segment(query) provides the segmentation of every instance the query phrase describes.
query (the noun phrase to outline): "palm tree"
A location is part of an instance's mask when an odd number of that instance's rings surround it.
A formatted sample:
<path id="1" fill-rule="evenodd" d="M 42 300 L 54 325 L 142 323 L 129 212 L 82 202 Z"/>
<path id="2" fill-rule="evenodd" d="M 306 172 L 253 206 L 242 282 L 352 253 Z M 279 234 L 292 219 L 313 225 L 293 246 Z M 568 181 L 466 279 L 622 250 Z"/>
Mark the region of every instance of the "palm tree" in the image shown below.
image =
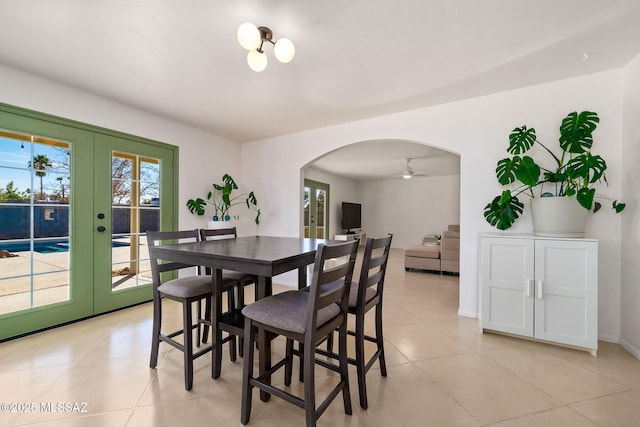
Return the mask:
<path id="1" fill-rule="evenodd" d="M 36 154 L 33 158 L 29 163 L 29 167 L 33 167 L 35 171 L 35 175 L 40 178 L 40 199 L 44 201 L 43 184 L 43 177 L 46 176 L 46 169 L 52 166 L 50 159 L 44 154 Z"/>

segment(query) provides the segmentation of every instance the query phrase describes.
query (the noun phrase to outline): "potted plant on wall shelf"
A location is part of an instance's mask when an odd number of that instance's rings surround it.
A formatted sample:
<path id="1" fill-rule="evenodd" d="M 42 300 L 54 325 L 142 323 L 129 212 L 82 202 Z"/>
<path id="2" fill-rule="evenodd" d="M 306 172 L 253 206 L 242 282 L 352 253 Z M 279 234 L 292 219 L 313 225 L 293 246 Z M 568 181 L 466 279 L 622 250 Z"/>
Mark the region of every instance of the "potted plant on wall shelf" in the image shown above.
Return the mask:
<path id="1" fill-rule="evenodd" d="M 213 212 L 212 220 L 207 227 L 212 228 L 216 227 L 215 223 L 225 221 L 228 227 L 228 223 L 232 218 L 238 219 L 238 215 L 232 215 L 231 210 L 234 206 L 242 204 L 246 205 L 247 209 L 252 210 L 256 213 L 254 221 L 258 225 L 261 211 L 257 206 L 257 200 L 253 191 L 241 194 L 233 194 L 234 190 L 238 190 L 238 186 L 234 180 L 229 174 L 225 174 L 222 178 L 222 184 L 212 183 L 214 189 L 207 193 L 206 200 L 202 198 L 190 199 L 187 202 L 187 206 L 190 212 L 201 216 L 205 214 L 207 205 L 213 206 Z"/>
<path id="2" fill-rule="evenodd" d="M 595 198 L 609 199 L 596 193 L 595 184 L 601 181 L 607 182 L 605 174 L 607 167 L 605 160 L 601 156 L 592 154 L 593 133 L 599 122 L 599 116 L 594 112 L 584 111 L 580 113 L 571 112 L 561 121 L 559 143 L 561 154 L 556 154 L 537 139 L 535 129 L 524 126 L 515 128 L 509 136 L 509 145 L 506 151 L 513 156 L 498 161 L 496 171 L 498 182 L 504 186 L 511 186 L 511 189 L 506 189 L 484 207 L 484 216 L 491 225 L 501 230 L 509 229 L 523 211 L 524 205 L 518 198 L 522 194 L 531 197 L 532 215 L 535 234 L 578 237 L 582 237 L 587 211 L 599 211 L 601 205 Z M 548 153 L 552 166 L 547 168 L 538 163 L 530 156 L 522 155 L 532 149 Z M 625 208 L 625 204 L 612 200 L 612 208 L 617 214 Z M 565 205 L 569 209 L 577 209 L 568 214 L 560 210 L 559 204 Z M 559 224 L 538 224 L 538 220 L 547 221 L 559 221 Z M 554 204 L 550 210 L 546 210 L 541 204 Z M 538 186 L 538 194 L 533 192 Z"/>

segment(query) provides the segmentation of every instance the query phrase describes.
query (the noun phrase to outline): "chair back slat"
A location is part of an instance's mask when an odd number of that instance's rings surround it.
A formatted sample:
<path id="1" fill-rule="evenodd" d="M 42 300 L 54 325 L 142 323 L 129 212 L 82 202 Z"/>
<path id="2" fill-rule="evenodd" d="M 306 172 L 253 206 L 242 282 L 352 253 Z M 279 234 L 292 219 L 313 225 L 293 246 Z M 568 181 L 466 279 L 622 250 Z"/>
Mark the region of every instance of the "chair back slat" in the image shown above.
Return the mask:
<path id="1" fill-rule="evenodd" d="M 329 245 L 322 244 L 318 246 L 315 259 L 312 280 L 309 291 L 309 309 L 307 317 L 307 327 L 310 331 L 317 327 L 316 322 L 318 310 L 337 302 L 341 309 L 341 313 L 347 315 L 349 288 L 351 281 L 357 252 L 358 242 L 353 240 L 348 242 Z"/>
<path id="2" fill-rule="evenodd" d="M 233 239 L 237 238 L 237 231 L 236 227 L 228 227 L 230 228 L 210 229 L 200 229 L 199 232 L 200 240 L 203 241 L 212 240 Z M 212 273 L 210 267 L 204 267 L 204 274 L 202 271 L 203 266 L 199 266 L 199 274 L 211 275 Z"/>
<path id="3" fill-rule="evenodd" d="M 193 230 L 177 231 L 148 231 L 146 235 L 151 267 L 153 284 L 155 290 L 161 283 L 160 273 L 194 267 L 194 265 L 186 264 L 175 262 L 162 262 L 162 258 L 156 253 L 155 248 L 157 246 L 186 242 L 194 242 L 198 240 L 198 229 Z"/>
<path id="4" fill-rule="evenodd" d="M 393 235 L 389 234 L 387 237 L 375 239 L 373 238 L 368 238 L 365 246 L 365 250 L 360 274 L 358 292 L 357 303 L 359 307 L 363 307 L 366 301 L 366 289 L 376 286 L 377 295 L 381 298 L 382 296 L 387 264 Z M 377 250 L 374 255 L 374 250 Z"/>
<path id="5" fill-rule="evenodd" d="M 213 239 L 207 239 L 210 237 L 237 238 L 237 232 L 236 227 L 228 227 L 230 228 L 216 229 L 201 229 L 199 230 L 201 241 L 211 240 Z"/>

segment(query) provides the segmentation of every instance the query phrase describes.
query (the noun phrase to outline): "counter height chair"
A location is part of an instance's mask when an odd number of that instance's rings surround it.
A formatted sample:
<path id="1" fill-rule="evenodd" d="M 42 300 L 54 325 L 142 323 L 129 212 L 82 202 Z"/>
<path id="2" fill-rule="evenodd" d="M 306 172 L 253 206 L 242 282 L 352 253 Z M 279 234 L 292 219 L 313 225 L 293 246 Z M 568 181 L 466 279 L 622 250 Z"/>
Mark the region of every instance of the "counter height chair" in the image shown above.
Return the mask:
<path id="1" fill-rule="evenodd" d="M 245 318 L 241 421 L 245 425 L 250 420 L 253 386 L 261 389 L 261 399 L 267 401 L 272 394 L 305 409 L 306 427 L 315 426 L 317 420 L 335 398 L 342 392 L 345 413 L 350 415 L 352 411 L 349 388 L 346 340 L 346 322 L 349 292 L 358 245 L 357 240 L 333 245 L 320 244 L 317 248 L 310 291 L 288 291 L 264 298 L 242 309 Z M 306 348 L 312 349 L 329 334 L 338 329 L 339 367 L 316 358 L 313 351 L 304 352 L 303 358 L 304 372 L 304 394 L 303 399 L 271 384 L 270 379 L 272 374 L 282 367 L 291 366 L 293 341 L 303 343 Z M 316 363 L 339 373 L 339 381 L 322 403 L 316 408 L 314 369 Z M 287 351 L 284 358 L 271 367 L 269 337 L 274 334 L 284 336 L 287 340 Z M 259 371 L 257 376 L 253 376 L 256 332 L 258 333 Z"/>
<path id="2" fill-rule="evenodd" d="M 225 287 L 232 286 L 234 292 L 228 292 L 228 310 L 241 310 L 244 306 L 244 287 L 256 283 L 256 279 L 253 275 L 229 270 L 222 270 L 222 279 Z M 237 235 L 236 227 L 231 227 L 220 229 L 199 229 L 201 241 L 220 239 L 235 239 Z M 232 361 L 236 361 L 235 350 L 235 335 L 230 338 L 230 349 L 233 353 L 231 356 Z M 243 338 L 240 336 L 239 341 L 238 352 L 241 358 L 243 354 Z M 204 325 L 203 342 L 206 342 L 208 335 L 208 326 Z M 211 275 L 211 268 L 206 268 L 206 274 Z"/>
<path id="3" fill-rule="evenodd" d="M 360 406 L 366 410 L 368 406 L 365 375 L 378 360 L 382 377 L 387 377 L 383 338 L 382 311 L 383 292 L 386 270 L 392 239 L 392 234 L 384 238 L 367 239 L 365 247 L 359 280 L 352 283 L 350 291 L 348 313 L 355 316 L 355 331 L 347 330 L 348 335 L 355 336 L 356 359 L 348 358 L 349 363 L 356 366 L 360 401 Z M 366 335 L 364 330 L 365 314 L 375 308 L 375 337 Z M 377 348 L 373 355 L 365 361 L 365 354 L 364 347 L 365 341 L 374 342 Z M 331 344 L 326 351 L 317 347 L 316 352 L 329 357 L 338 358 L 335 354 L 331 353 Z"/>
<path id="4" fill-rule="evenodd" d="M 201 319 L 199 314 L 195 325 L 192 319 L 192 303 L 205 300 L 207 313 L 211 313 L 211 277 L 201 275 L 177 278 L 161 283 L 161 273 L 174 271 L 186 268 L 191 268 L 195 266 L 174 262 L 164 262 L 156 253 L 156 246 L 166 244 L 180 243 L 198 240 L 198 231 L 194 229 L 189 231 L 147 232 L 147 238 L 151 267 L 153 287 L 153 331 L 150 361 L 150 368 L 156 368 L 160 342 L 166 342 L 184 353 L 184 377 L 186 390 L 191 390 L 193 383 L 193 360 L 211 351 L 211 346 L 204 347 L 194 353 L 193 344 L 193 329 L 198 329 L 201 323 L 209 321 L 205 319 Z M 162 301 L 166 298 L 182 303 L 183 313 L 183 328 L 167 334 L 162 334 Z M 179 335 L 183 336 L 182 343 L 173 339 Z"/>

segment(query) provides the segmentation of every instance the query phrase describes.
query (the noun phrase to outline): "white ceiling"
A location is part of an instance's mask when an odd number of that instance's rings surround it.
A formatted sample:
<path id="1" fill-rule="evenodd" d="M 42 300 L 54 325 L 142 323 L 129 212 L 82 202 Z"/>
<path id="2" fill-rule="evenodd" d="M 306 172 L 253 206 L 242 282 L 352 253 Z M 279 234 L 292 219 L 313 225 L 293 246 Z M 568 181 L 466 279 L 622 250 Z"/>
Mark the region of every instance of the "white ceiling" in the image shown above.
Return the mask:
<path id="1" fill-rule="evenodd" d="M 321 1 L 263 0 L 123 0 L 94 1 L 80 0 L 0 0 L 0 63 L 191 125 L 242 143 L 248 141 L 381 115 L 624 66 L 640 49 L 640 2 L 636 0 L 328 0 Z M 246 52 L 236 41 L 237 26 L 246 21 L 272 28 L 275 39 L 286 36 L 296 45 L 296 57 L 289 65 L 276 62 L 270 45 L 265 49 L 270 63 L 263 73 L 252 72 L 245 63 Z M 393 159 L 413 156 L 397 152 Z"/>
<path id="2" fill-rule="evenodd" d="M 429 177 L 460 174 L 460 161 L 459 156 L 440 149 L 412 142 L 399 140 L 378 140 L 357 143 L 347 146 L 327 154 L 315 161 L 311 167 L 356 181 L 365 181 L 385 179 L 402 179 L 402 174 L 406 166 L 406 160 L 410 159 L 410 167 L 415 174 L 414 179 Z"/>

